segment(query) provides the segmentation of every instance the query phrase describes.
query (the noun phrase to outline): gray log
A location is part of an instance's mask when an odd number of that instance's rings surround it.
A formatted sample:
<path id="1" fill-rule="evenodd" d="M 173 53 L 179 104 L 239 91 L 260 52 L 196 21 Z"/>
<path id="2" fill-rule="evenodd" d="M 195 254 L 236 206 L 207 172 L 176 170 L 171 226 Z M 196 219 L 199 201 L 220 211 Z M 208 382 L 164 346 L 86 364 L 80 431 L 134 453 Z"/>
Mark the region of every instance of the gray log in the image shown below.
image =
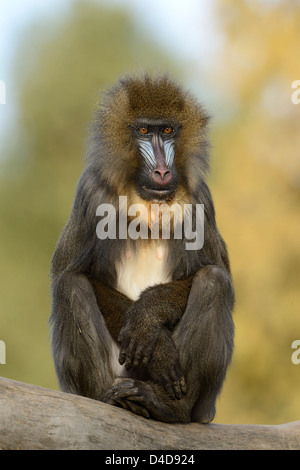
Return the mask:
<path id="1" fill-rule="evenodd" d="M 252 425 L 214 424 L 202 425 L 197 423 L 187 424 L 168 424 L 142 418 L 124 410 L 90 399 L 47 389 L 0 377 L 0 449 L 90 449 L 113 450 L 189 450 L 212 449 L 300 449 L 300 421 L 278 425 Z"/>

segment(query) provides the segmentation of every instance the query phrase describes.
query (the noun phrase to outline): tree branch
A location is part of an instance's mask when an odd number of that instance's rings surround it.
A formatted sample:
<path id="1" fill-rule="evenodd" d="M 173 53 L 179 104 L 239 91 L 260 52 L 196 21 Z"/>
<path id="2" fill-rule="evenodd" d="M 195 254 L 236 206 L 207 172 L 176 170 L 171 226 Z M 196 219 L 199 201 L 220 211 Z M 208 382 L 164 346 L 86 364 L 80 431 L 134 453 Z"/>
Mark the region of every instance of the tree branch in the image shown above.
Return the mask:
<path id="1" fill-rule="evenodd" d="M 128 411 L 86 398 L 47 389 L 0 377 L 0 449 L 91 449 L 114 450 L 188 450 L 211 449 L 300 449 L 300 421 L 279 425 L 232 425 L 214 424 L 202 425 L 197 423 L 187 424 L 168 424 L 142 418 L 133 414 Z"/>

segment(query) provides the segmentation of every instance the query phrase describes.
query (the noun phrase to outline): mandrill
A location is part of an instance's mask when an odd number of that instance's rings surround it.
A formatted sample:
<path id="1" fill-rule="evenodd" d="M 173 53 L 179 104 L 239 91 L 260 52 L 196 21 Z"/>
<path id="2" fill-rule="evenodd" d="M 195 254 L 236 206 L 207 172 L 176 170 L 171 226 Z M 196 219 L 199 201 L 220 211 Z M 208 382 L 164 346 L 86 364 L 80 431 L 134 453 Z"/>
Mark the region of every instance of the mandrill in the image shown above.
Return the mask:
<path id="1" fill-rule="evenodd" d="M 233 351 L 234 327 L 232 316 L 234 292 L 226 246 L 216 226 L 214 206 L 206 180 L 209 164 L 207 133 L 208 116 L 200 104 L 169 77 L 145 75 L 127 76 L 106 92 L 93 120 L 86 158 L 86 167 L 79 181 L 70 217 L 60 237 L 52 261 L 52 312 L 51 316 L 53 357 L 60 386 L 63 391 L 85 396 L 120 407 L 142 416 L 166 422 L 209 422 L 214 419 L 216 399 L 220 392 Z M 199 206 L 203 208 L 203 243 L 190 246 L 190 234 L 198 235 L 199 227 L 195 231 Z"/>

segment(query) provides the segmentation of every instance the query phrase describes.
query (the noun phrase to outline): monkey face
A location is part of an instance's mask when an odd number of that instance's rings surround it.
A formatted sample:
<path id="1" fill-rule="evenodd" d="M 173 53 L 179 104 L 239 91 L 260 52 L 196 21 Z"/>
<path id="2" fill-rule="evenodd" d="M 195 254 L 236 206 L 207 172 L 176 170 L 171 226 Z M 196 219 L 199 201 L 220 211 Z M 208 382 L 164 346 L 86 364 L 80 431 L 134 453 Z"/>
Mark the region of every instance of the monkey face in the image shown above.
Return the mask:
<path id="1" fill-rule="evenodd" d="M 125 77 L 103 95 L 103 100 L 95 116 L 91 137 L 92 144 L 86 158 L 96 170 L 99 178 L 117 195 L 130 195 L 132 204 L 139 198 L 149 202 L 171 202 L 189 203 L 190 195 L 196 191 L 200 181 L 204 178 L 207 170 L 209 158 L 207 149 L 206 128 L 208 117 L 200 104 L 167 76 L 151 76 L 147 74 L 141 76 Z"/>
<path id="2" fill-rule="evenodd" d="M 135 178 L 135 183 L 137 191 L 142 198 L 149 201 L 168 201 L 174 198 L 177 187 L 177 174 L 175 164 L 175 144 L 181 127 L 173 121 L 151 120 L 143 119 L 137 121 L 130 127 L 138 150 L 140 163 Z"/>

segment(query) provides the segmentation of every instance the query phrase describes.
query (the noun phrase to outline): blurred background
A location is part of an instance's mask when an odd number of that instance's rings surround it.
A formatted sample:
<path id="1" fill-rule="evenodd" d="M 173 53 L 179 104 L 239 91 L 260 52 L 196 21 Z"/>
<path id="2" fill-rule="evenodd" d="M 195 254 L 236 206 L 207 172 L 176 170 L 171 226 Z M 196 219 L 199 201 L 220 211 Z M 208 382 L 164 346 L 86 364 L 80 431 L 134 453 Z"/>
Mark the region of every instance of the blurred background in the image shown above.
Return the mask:
<path id="1" fill-rule="evenodd" d="M 218 226 L 228 245 L 237 297 L 235 310 L 236 344 L 234 356 L 218 406 L 215 422 L 236 423 L 277 424 L 300 419 L 300 366 L 292 363 L 292 342 L 300 338 L 300 106 L 292 102 L 292 82 L 300 78 L 300 2 L 296 0 L 163 0 L 155 0 L 145 3 L 138 0 L 0 0 L 0 78 L 5 84 L 5 103 L 0 103 L 0 339 L 6 344 L 6 364 L 0 364 L 1 376 L 54 389 L 58 388 L 50 351 L 48 319 L 50 313 L 49 266 L 58 237 L 69 215 L 77 181 L 82 170 L 87 128 L 100 92 L 123 74 L 141 69 L 168 71 L 188 89 L 195 93 L 213 117 L 211 125 L 212 161 L 209 182 L 215 202 Z"/>

